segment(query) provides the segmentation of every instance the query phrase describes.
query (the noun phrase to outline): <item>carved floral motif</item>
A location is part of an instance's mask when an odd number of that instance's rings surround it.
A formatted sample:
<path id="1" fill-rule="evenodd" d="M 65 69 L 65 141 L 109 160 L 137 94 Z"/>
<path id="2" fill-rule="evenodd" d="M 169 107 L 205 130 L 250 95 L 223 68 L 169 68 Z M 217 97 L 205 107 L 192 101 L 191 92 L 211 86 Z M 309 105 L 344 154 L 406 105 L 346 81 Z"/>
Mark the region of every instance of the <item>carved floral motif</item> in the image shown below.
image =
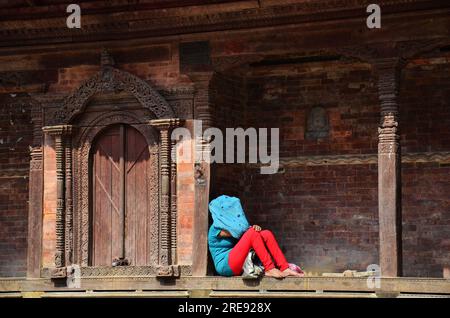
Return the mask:
<path id="1" fill-rule="evenodd" d="M 82 112 L 90 99 L 94 95 L 100 93 L 127 91 L 135 97 L 141 103 L 143 107 L 148 109 L 158 118 L 164 118 L 175 117 L 172 109 L 165 99 L 153 88 L 145 81 L 127 72 L 120 70 L 108 65 L 104 65 L 99 73 L 92 77 L 81 85 L 74 93 L 65 98 L 61 106 L 53 115 L 51 120 L 53 124 L 70 122 L 74 117 Z"/>

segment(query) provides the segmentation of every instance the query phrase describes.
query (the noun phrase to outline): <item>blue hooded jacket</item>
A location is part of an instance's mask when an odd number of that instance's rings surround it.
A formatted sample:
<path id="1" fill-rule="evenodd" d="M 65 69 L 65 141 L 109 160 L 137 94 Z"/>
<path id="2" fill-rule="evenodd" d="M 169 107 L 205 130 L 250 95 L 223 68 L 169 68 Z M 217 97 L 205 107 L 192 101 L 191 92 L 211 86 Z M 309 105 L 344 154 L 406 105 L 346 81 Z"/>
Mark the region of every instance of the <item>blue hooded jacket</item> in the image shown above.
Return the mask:
<path id="1" fill-rule="evenodd" d="M 215 199 L 210 202 L 209 207 L 213 220 L 213 226 L 218 229 L 227 230 L 234 238 L 238 239 L 247 231 L 250 226 L 247 220 L 240 201 L 238 197 L 232 197 L 225 195 L 221 195 Z"/>

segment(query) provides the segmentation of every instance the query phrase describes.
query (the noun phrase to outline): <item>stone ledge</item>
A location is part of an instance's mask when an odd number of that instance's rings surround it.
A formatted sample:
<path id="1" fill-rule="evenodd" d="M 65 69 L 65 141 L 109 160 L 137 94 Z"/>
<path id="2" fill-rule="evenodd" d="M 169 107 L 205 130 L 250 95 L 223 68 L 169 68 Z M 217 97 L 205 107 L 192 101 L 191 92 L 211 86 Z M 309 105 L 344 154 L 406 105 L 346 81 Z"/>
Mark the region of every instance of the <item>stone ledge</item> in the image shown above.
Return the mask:
<path id="1" fill-rule="evenodd" d="M 333 292 L 338 293 L 372 293 L 380 296 L 387 295 L 404 296 L 408 294 L 441 295 L 450 295 L 450 279 L 436 278 L 380 278 L 380 289 L 373 287 L 368 287 L 366 278 L 328 277 L 287 278 L 280 281 L 272 278 L 263 278 L 259 280 L 244 280 L 240 277 L 188 277 L 174 278 L 169 281 L 160 279 L 156 277 L 82 277 L 80 288 L 57 287 L 49 278 L 34 279 L 18 278 L 0 278 L 0 297 L 2 293 L 45 292 L 83 292 L 91 290 L 108 292 L 120 291 L 125 292 L 148 291 L 152 290 L 163 291 L 185 291 L 208 290 L 215 293 L 228 291 L 245 293 L 256 292 L 279 293 L 285 293 L 288 297 L 291 292 L 300 293 L 310 292 L 328 293 Z"/>

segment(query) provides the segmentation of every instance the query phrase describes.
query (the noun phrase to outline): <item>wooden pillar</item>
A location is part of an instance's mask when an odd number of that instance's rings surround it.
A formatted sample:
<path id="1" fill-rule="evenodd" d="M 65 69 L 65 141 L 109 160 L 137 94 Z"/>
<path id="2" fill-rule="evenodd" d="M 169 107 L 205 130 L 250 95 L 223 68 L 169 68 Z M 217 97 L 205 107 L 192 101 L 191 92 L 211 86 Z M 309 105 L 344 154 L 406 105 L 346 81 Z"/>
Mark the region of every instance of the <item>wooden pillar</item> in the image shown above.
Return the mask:
<path id="1" fill-rule="evenodd" d="M 176 147 L 176 140 L 171 140 L 171 169 L 170 174 L 171 178 L 171 190 L 170 188 L 171 198 L 170 196 L 171 203 L 170 212 L 171 210 L 170 218 L 171 222 L 170 226 L 171 230 L 170 236 L 171 246 L 171 264 L 177 264 L 177 178 L 176 180 L 177 174 Z"/>
<path id="2" fill-rule="evenodd" d="M 73 192 L 72 181 L 73 183 L 72 174 L 72 136 L 71 134 L 73 130 L 72 126 L 67 126 L 64 145 L 65 147 L 65 260 L 66 266 L 73 264 Z"/>
<path id="3" fill-rule="evenodd" d="M 195 203 L 193 243 L 194 241 L 192 274 L 194 276 L 207 276 L 208 252 L 208 245 L 207 241 L 208 227 L 208 210 L 210 186 L 210 175 L 211 173 L 209 160 L 205 160 L 210 153 L 208 141 L 200 137 L 202 136 L 196 136 L 195 140 L 196 154 L 202 152 L 202 161 L 195 161 Z M 195 113 L 195 119 L 201 121 L 203 131 L 211 126 L 213 120 L 210 108 L 209 93 L 210 82 L 213 76 L 212 72 L 200 73 L 191 74 L 190 77 L 194 83 L 195 87 L 194 101 Z"/>
<path id="4" fill-rule="evenodd" d="M 56 219 L 56 241 L 55 264 L 56 267 L 63 267 L 65 263 L 64 256 L 64 222 L 63 224 L 64 216 L 64 170 L 64 164 L 63 160 L 64 156 L 63 148 L 62 135 L 58 133 L 55 137 L 56 166 L 57 190 L 57 196 Z"/>
<path id="5" fill-rule="evenodd" d="M 381 108 L 381 124 L 378 130 L 379 141 L 378 146 L 378 184 L 379 218 L 380 259 L 381 275 L 385 277 L 394 277 L 401 276 L 402 265 L 401 228 L 401 152 L 400 153 L 398 118 L 399 113 L 397 100 L 400 75 L 400 71 L 403 64 L 402 60 L 398 58 L 383 58 L 376 61 L 375 66 L 378 73 L 378 90 Z"/>
<path id="6" fill-rule="evenodd" d="M 29 189 L 29 199 L 28 236 L 27 267 L 27 277 L 32 278 L 36 278 L 40 277 L 40 273 L 42 252 L 42 235 L 43 183 L 43 167 L 42 163 L 43 159 L 42 142 L 42 110 L 41 105 L 37 104 L 32 106 L 32 119 L 34 127 L 33 134 L 33 147 L 31 151 Z"/>
<path id="7" fill-rule="evenodd" d="M 172 232 L 171 227 L 176 225 L 176 219 L 172 223 L 171 216 L 171 181 L 170 177 L 171 171 L 171 149 L 172 143 L 170 138 L 172 129 L 180 125 L 180 119 L 170 118 L 172 119 L 161 119 L 151 120 L 150 125 L 158 129 L 160 133 L 160 152 L 159 156 L 160 162 L 160 184 L 159 229 L 159 267 L 157 275 L 160 276 L 174 276 L 174 270 L 171 266 L 172 256 L 171 257 L 172 248 L 171 244 Z"/>
<path id="8" fill-rule="evenodd" d="M 44 132 L 55 137 L 56 166 L 56 173 L 57 181 L 56 188 L 57 196 L 56 219 L 56 241 L 55 262 L 55 266 L 57 270 L 53 272 L 52 276 L 55 277 L 65 276 L 65 271 L 60 269 L 64 268 L 66 264 L 65 259 L 66 254 L 65 247 L 65 191 L 65 136 L 70 134 L 73 127 L 69 125 L 60 125 L 56 126 L 48 126 L 43 128 Z"/>

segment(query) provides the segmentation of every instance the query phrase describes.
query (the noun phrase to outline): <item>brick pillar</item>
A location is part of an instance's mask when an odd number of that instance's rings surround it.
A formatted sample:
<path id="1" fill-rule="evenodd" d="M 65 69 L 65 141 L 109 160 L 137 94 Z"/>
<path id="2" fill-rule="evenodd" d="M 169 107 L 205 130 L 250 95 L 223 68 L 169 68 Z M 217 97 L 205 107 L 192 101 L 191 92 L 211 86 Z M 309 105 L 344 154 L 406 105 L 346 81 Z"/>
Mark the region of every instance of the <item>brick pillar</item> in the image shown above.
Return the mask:
<path id="1" fill-rule="evenodd" d="M 172 201 L 171 196 L 171 148 L 173 143 L 171 141 L 171 133 L 172 129 L 180 125 L 181 121 L 178 119 L 170 118 L 172 119 L 158 119 L 150 121 L 150 125 L 158 129 L 160 133 L 160 152 L 159 156 L 160 162 L 160 186 L 159 227 L 159 267 L 157 275 L 160 276 L 175 276 L 174 269 L 171 265 L 172 259 L 172 252 L 176 253 L 176 250 L 172 250 L 171 242 L 172 236 L 172 226 L 176 226 L 176 222 L 171 220 L 171 205 Z"/>
<path id="2" fill-rule="evenodd" d="M 378 184 L 379 214 L 380 260 L 381 274 L 385 277 L 394 277 L 401 276 L 402 262 L 401 235 L 402 220 L 401 215 L 401 157 L 399 141 L 398 118 L 398 106 L 397 102 L 400 71 L 403 64 L 402 60 L 398 58 L 385 58 L 377 60 L 375 64 L 378 74 L 378 91 L 381 107 L 381 124 L 378 130 L 379 139 L 378 148 Z"/>

